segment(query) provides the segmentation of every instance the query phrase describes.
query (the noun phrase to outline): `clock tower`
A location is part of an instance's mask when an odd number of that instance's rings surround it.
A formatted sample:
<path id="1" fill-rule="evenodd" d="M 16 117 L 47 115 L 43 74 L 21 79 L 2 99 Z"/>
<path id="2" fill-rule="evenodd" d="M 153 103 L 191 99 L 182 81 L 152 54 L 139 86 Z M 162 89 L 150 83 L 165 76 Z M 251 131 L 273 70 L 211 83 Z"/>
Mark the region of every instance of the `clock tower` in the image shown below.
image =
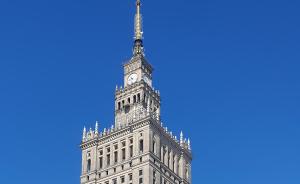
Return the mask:
<path id="1" fill-rule="evenodd" d="M 135 33 L 133 47 L 133 53 L 131 59 L 124 64 L 124 83 L 121 87 L 116 87 L 115 93 L 114 124 L 109 128 L 100 129 L 100 124 L 96 120 L 95 129 L 84 127 L 80 147 L 82 151 L 82 158 L 80 184 L 191 184 L 192 181 L 191 172 L 192 153 L 190 140 L 185 138 L 182 131 L 179 138 L 166 127 L 164 127 L 160 117 L 161 100 L 159 91 L 154 89 L 152 82 L 152 76 L 153 68 L 145 57 L 143 44 L 142 17 L 140 11 L 141 5 L 140 0 L 136 0 Z"/>
<path id="2" fill-rule="evenodd" d="M 158 119 L 160 119 L 160 98 L 159 91 L 155 90 L 152 86 L 152 77 L 153 67 L 147 61 L 144 54 L 142 24 L 142 16 L 140 12 L 141 3 L 137 0 L 137 10 L 135 18 L 135 32 L 133 48 L 133 56 L 128 62 L 124 64 L 124 87 L 116 88 L 115 97 L 115 126 L 120 127 L 125 126 L 138 119 L 139 119 L 148 114 L 152 114 L 154 116 Z"/>

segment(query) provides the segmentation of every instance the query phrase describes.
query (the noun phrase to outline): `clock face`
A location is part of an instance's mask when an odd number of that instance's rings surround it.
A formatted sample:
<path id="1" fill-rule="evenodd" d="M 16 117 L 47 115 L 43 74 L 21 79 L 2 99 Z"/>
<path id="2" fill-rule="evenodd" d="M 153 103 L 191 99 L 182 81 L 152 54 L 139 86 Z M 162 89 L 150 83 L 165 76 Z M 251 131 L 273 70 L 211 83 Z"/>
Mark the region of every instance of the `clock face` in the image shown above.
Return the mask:
<path id="1" fill-rule="evenodd" d="M 138 77 L 136 73 L 134 73 L 130 75 L 127 80 L 127 83 L 130 85 L 136 82 L 137 81 L 137 77 Z"/>
<path id="2" fill-rule="evenodd" d="M 149 78 L 145 75 L 143 75 L 143 79 L 149 86 L 151 83 L 151 82 Z"/>

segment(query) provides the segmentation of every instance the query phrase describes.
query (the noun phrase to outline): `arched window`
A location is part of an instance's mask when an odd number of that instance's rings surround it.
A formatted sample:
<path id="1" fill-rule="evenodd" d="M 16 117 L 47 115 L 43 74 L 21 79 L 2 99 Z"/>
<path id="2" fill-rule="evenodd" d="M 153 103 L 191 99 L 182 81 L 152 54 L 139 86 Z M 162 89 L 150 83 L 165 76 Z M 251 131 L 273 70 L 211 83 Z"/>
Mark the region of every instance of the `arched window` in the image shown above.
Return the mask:
<path id="1" fill-rule="evenodd" d="M 91 159 L 88 159 L 87 164 L 87 172 L 90 172 L 91 170 Z"/>
<path id="2" fill-rule="evenodd" d="M 176 155 L 174 153 L 173 158 L 173 166 L 172 167 L 174 172 L 176 172 L 175 164 L 176 160 Z"/>
<path id="3" fill-rule="evenodd" d="M 128 103 L 129 105 L 130 103 L 130 98 L 127 99 Z"/>
<path id="4" fill-rule="evenodd" d="M 138 102 L 136 100 L 136 95 L 134 95 L 133 98 L 133 103 L 134 103 Z"/>
<path id="5" fill-rule="evenodd" d="M 118 110 L 122 109 L 121 108 L 121 104 L 122 103 L 118 102 Z"/>
<path id="6" fill-rule="evenodd" d="M 189 175 L 189 165 L 187 165 L 186 168 L 186 178 L 188 181 L 190 176 Z"/>
<path id="7" fill-rule="evenodd" d="M 180 159 L 178 157 L 177 164 L 177 175 L 179 172 L 179 167 Z"/>
<path id="8" fill-rule="evenodd" d="M 166 146 L 163 146 L 163 159 L 162 157 L 163 161 L 162 159 L 163 163 L 165 163 L 166 153 L 167 153 L 166 148 Z"/>
<path id="9" fill-rule="evenodd" d="M 154 154 L 156 155 L 157 154 L 157 150 L 156 146 L 157 148 L 156 143 L 155 136 L 153 139 L 153 144 L 152 149 Z"/>
<path id="10" fill-rule="evenodd" d="M 138 93 L 137 98 L 137 102 L 140 102 L 140 93 Z"/>
<path id="11" fill-rule="evenodd" d="M 171 150 L 169 150 L 168 157 L 168 167 L 171 167 L 171 161 L 170 163 L 171 159 Z"/>

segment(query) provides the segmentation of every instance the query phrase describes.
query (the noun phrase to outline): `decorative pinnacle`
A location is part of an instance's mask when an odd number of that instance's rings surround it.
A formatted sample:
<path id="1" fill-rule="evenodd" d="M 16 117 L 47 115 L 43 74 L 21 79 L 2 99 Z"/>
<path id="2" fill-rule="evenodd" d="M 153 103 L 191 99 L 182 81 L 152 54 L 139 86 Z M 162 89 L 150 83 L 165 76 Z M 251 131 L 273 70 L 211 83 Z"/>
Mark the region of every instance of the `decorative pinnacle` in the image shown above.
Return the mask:
<path id="1" fill-rule="evenodd" d="M 95 134 L 98 134 L 98 130 L 99 124 L 98 126 L 98 121 L 96 121 L 95 128 Z"/>
<path id="2" fill-rule="evenodd" d="M 86 127 L 84 127 L 83 132 L 82 140 L 84 141 L 86 138 Z"/>
<path id="3" fill-rule="evenodd" d="M 182 145 L 184 141 L 183 132 L 181 130 L 180 137 L 180 144 Z"/>
<path id="4" fill-rule="evenodd" d="M 191 143 L 189 138 L 188 141 L 188 149 L 191 150 Z"/>

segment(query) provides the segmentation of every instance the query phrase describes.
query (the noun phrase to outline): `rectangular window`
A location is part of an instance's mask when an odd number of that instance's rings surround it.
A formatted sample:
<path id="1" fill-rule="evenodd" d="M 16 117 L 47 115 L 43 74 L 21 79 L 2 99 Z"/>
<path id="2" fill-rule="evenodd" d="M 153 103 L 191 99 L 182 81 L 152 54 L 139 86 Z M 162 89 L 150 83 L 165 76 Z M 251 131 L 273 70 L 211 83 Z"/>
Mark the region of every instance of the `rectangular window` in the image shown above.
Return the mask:
<path id="1" fill-rule="evenodd" d="M 142 176 L 143 174 L 143 170 L 139 170 L 139 176 Z"/>
<path id="2" fill-rule="evenodd" d="M 100 157 L 99 160 L 99 166 L 101 170 L 103 166 L 103 157 Z"/>
<path id="3" fill-rule="evenodd" d="M 121 179 L 121 183 L 125 183 L 125 176 L 122 176 Z"/>
<path id="4" fill-rule="evenodd" d="M 131 145 L 130 148 L 130 157 L 133 157 L 133 145 Z"/>
<path id="5" fill-rule="evenodd" d="M 107 157 L 107 166 L 111 165 L 110 164 L 110 154 L 108 154 Z"/>
<path id="6" fill-rule="evenodd" d="M 139 148 L 140 152 L 143 152 L 144 150 L 144 144 L 143 140 L 140 140 L 139 143 Z"/>
<path id="7" fill-rule="evenodd" d="M 131 174 L 129 174 L 129 181 L 132 181 L 133 177 L 133 175 Z"/>
<path id="8" fill-rule="evenodd" d="M 122 103 L 118 102 L 118 110 L 122 109 L 121 108 L 121 104 Z"/>
<path id="9" fill-rule="evenodd" d="M 125 148 L 123 148 L 122 151 L 122 159 L 125 160 L 126 158 Z"/>
<path id="10" fill-rule="evenodd" d="M 114 162 L 117 163 L 118 161 L 118 152 L 116 152 L 118 151 L 114 152 Z"/>
<path id="11" fill-rule="evenodd" d="M 143 178 L 139 178 L 139 184 L 143 184 Z"/>
<path id="12" fill-rule="evenodd" d="M 137 96 L 137 101 L 140 102 L 140 92 Z"/>

